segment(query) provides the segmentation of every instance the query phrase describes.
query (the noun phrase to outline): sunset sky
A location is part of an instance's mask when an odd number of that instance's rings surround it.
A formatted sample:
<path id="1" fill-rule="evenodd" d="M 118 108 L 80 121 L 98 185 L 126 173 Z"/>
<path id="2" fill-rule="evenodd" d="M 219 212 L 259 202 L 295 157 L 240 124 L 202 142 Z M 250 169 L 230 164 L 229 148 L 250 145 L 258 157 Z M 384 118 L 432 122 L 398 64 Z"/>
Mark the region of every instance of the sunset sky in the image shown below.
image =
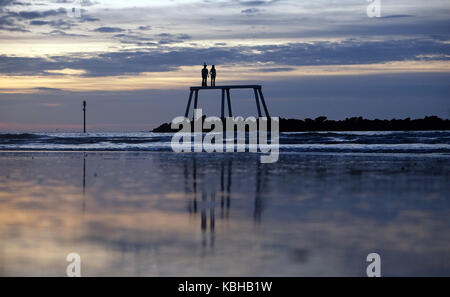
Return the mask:
<path id="1" fill-rule="evenodd" d="M 217 85 L 254 83 L 261 84 L 271 113 L 282 117 L 313 118 L 323 115 L 331 119 L 359 116 L 370 118 L 413 118 L 433 115 L 450 119 L 450 0 L 381 0 L 381 17 L 369 18 L 365 12 L 369 2 L 365 0 L 247 0 L 198 1 L 190 0 L 156 1 L 152 0 L 50 0 L 0 0 L 0 131 L 78 131 L 82 125 L 81 101 L 88 100 L 88 124 L 90 131 L 145 131 L 184 113 L 189 86 L 201 84 L 200 69 L 204 62 L 217 66 Z M 234 91 L 232 95 L 234 115 L 256 115 L 256 109 L 251 91 Z M 219 115 L 220 92 L 202 91 L 198 102 L 208 115 Z"/>

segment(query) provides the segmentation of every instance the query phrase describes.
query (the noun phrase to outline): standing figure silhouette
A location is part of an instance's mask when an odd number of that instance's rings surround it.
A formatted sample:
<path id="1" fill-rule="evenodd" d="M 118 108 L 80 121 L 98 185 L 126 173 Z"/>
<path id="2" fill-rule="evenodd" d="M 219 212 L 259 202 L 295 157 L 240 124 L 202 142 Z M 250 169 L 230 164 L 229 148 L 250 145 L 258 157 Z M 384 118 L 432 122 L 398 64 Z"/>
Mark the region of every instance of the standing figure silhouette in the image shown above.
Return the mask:
<path id="1" fill-rule="evenodd" d="M 211 79 L 211 87 L 215 86 L 216 71 L 215 66 L 216 65 L 212 65 L 212 67 L 210 71 Z"/>
<path id="2" fill-rule="evenodd" d="M 206 63 L 204 63 L 204 67 L 201 72 L 202 76 L 202 87 L 207 87 L 207 79 L 209 75 Z"/>

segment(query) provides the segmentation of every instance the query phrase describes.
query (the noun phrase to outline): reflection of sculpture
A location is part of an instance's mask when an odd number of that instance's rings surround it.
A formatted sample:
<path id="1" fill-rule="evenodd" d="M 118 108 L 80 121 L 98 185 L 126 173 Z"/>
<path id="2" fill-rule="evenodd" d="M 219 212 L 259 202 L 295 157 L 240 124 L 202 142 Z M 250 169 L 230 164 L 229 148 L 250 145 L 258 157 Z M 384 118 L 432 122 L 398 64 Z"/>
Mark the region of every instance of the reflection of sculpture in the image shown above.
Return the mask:
<path id="1" fill-rule="evenodd" d="M 189 214 L 196 216 L 199 212 L 200 218 L 200 226 L 202 233 L 202 243 L 204 247 L 208 245 L 207 234 L 210 235 L 209 247 L 214 247 L 215 237 L 216 213 L 216 204 L 220 205 L 220 219 L 228 220 L 230 216 L 231 200 L 231 190 L 232 178 L 233 160 L 229 158 L 220 161 L 220 190 L 209 192 L 203 190 L 203 185 L 199 187 L 198 180 L 204 180 L 204 176 L 197 176 L 199 175 L 196 157 L 192 157 L 192 163 L 184 161 L 184 186 L 186 194 L 191 194 L 187 207 Z M 267 167 L 257 162 L 255 169 L 256 176 L 255 179 L 255 189 L 253 218 L 256 223 L 260 223 L 265 206 L 263 194 L 267 184 Z M 199 190 L 202 194 L 201 199 L 199 202 L 198 195 Z M 216 203 L 216 195 L 218 194 L 221 200 Z M 189 172 L 192 167 L 192 174 Z"/>
<path id="2" fill-rule="evenodd" d="M 266 167 L 259 162 L 257 162 L 256 179 L 255 197 L 254 204 L 254 219 L 256 223 L 260 223 L 261 221 L 262 212 L 263 212 L 265 206 L 264 202 L 263 191 L 267 183 L 267 175 L 265 171 Z M 262 165 L 265 168 L 261 168 Z"/>
<path id="3" fill-rule="evenodd" d="M 225 190 L 224 177 L 224 173 L 225 169 L 224 162 L 221 163 L 221 187 L 220 191 L 221 195 L 221 199 L 220 203 L 221 207 L 221 216 L 223 219 L 224 215 L 224 204 L 226 204 L 225 213 L 225 217 L 227 218 L 229 217 L 230 201 L 231 176 L 232 168 L 232 161 L 228 159 L 227 168 L 227 179 L 226 192 Z"/>
<path id="4" fill-rule="evenodd" d="M 207 246 L 207 240 L 206 235 L 209 230 L 210 236 L 210 246 L 213 247 L 215 240 L 215 227 L 216 219 L 215 215 L 216 201 L 216 192 L 209 193 L 202 191 L 202 198 L 200 202 L 198 200 L 198 175 L 196 158 L 194 156 L 192 166 L 192 181 L 188 169 L 188 163 L 184 162 L 185 193 L 192 193 L 192 198 L 188 203 L 188 213 L 196 215 L 200 210 L 201 227 L 203 238 L 203 245 Z M 221 166 L 220 185 L 221 183 L 220 200 L 221 218 L 229 218 L 230 200 L 231 175 L 232 161 L 228 159 L 227 174 L 227 183 L 225 187 L 225 162 L 221 162 Z M 209 227 L 208 224 L 208 212 L 209 214 Z"/>
<path id="5" fill-rule="evenodd" d="M 202 232 L 203 240 L 202 239 L 203 246 L 206 246 L 206 242 L 207 222 L 207 210 L 209 205 L 210 225 L 209 223 L 210 239 L 210 246 L 214 248 L 215 236 L 214 238 L 215 218 L 215 193 L 211 193 L 209 202 L 208 198 L 206 193 L 202 193 L 201 214 L 201 228 Z"/>
<path id="6" fill-rule="evenodd" d="M 86 160 L 87 154 L 84 153 L 83 156 L 83 168 L 82 185 L 82 212 L 84 213 L 86 209 L 86 200 L 85 196 L 86 192 Z"/>

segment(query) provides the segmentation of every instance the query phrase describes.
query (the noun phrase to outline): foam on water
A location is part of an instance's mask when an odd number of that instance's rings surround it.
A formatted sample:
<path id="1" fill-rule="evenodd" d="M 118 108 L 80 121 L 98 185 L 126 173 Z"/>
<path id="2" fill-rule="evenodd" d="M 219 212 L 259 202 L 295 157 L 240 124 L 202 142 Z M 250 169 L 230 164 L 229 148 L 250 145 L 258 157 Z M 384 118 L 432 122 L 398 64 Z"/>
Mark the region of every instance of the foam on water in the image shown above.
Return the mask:
<path id="1" fill-rule="evenodd" d="M 332 132 L 294 132 L 280 133 L 280 150 L 292 152 L 329 152 L 388 153 L 392 152 L 399 153 L 450 153 L 450 131 L 342 131 Z M 133 132 L 122 133 L 116 132 L 100 132 L 97 133 L 0 133 L 0 150 L 36 150 L 57 151 L 61 150 L 74 151 L 171 151 L 170 143 L 173 133 Z"/>

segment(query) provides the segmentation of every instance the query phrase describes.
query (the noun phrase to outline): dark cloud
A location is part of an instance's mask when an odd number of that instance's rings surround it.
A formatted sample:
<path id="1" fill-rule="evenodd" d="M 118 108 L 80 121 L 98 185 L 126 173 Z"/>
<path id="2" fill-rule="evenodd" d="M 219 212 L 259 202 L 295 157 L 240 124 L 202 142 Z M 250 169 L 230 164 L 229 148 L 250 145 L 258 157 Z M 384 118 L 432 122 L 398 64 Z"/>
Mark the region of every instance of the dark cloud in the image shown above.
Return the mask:
<path id="1" fill-rule="evenodd" d="M 51 16 L 55 16 L 63 14 L 66 14 L 66 9 L 62 8 L 60 8 L 56 10 L 34 11 L 27 11 L 13 12 L 9 12 L 10 17 L 15 17 L 21 19 L 30 19 L 43 18 Z"/>
<path id="2" fill-rule="evenodd" d="M 31 21 L 30 24 L 31 25 L 41 26 L 42 25 L 47 25 L 51 22 L 48 21 L 36 20 L 35 21 Z"/>
<path id="3" fill-rule="evenodd" d="M 398 18 L 413 17 L 413 15 L 403 14 L 397 14 L 395 15 L 381 16 L 380 18 L 384 19 L 393 18 Z"/>
<path id="4" fill-rule="evenodd" d="M 0 56 L 0 73 L 9 74 L 45 74 L 45 70 L 70 68 L 86 70 L 86 76 L 101 76 L 135 74 L 145 72 L 159 72 L 175 70 L 182 66 L 201 65 L 205 60 L 212 64 L 249 64 L 266 63 L 276 65 L 273 69 L 283 71 L 295 66 L 328 65 L 347 65 L 381 63 L 390 61 L 419 60 L 423 59 L 419 55 L 426 56 L 430 59 L 449 60 L 450 52 L 450 45 L 442 42 L 428 39 L 412 39 L 406 40 L 378 41 L 374 42 L 351 40 L 338 42 L 297 43 L 282 45 L 200 48 L 182 47 L 173 49 L 165 48 L 148 50 L 101 53 L 92 57 L 79 57 L 75 56 L 53 57 L 49 60 L 40 58 L 27 58 Z"/>
<path id="5" fill-rule="evenodd" d="M 120 42 L 124 44 L 130 44 L 140 46 L 153 46 L 157 45 L 157 43 L 152 41 L 155 39 L 149 37 L 138 35 L 140 34 L 133 34 L 119 33 L 121 34 L 116 34 L 112 37 L 119 39 Z"/>
<path id="6" fill-rule="evenodd" d="M 147 25 L 148 26 L 139 26 L 138 29 L 141 30 L 151 30 L 151 26 Z"/>
<path id="7" fill-rule="evenodd" d="M 4 7 L 8 6 L 14 1 L 12 0 L 0 0 L 0 9 Z"/>
<path id="8" fill-rule="evenodd" d="M 279 0 L 238 0 L 237 3 L 243 6 L 260 6 L 271 5 L 277 2 L 279 2 Z"/>
<path id="9" fill-rule="evenodd" d="M 117 27 L 99 27 L 94 30 L 95 32 L 108 33 L 113 33 L 126 31 L 127 30 Z"/>
<path id="10" fill-rule="evenodd" d="M 162 37 L 167 38 L 175 36 L 172 34 L 166 33 L 162 33 L 157 35 L 158 37 Z"/>
<path id="11" fill-rule="evenodd" d="M 14 32 L 30 32 L 30 31 L 26 29 L 22 26 L 14 26 L 12 27 L 0 25 L 0 30 Z"/>
<path id="12" fill-rule="evenodd" d="M 98 4 L 98 2 L 93 1 L 95 2 L 93 2 L 89 0 L 81 0 L 80 3 L 80 5 L 84 7 L 91 6 Z"/>
<path id="13" fill-rule="evenodd" d="M 100 19 L 99 18 L 91 17 L 85 14 L 83 14 L 82 13 L 81 18 L 76 18 L 80 21 L 83 22 L 93 22 L 100 21 Z"/>
<path id="14" fill-rule="evenodd" d="M 4 16 L 0 16 L 0 30 L 6 31 L 21 32 L 29 32 L 24 26 L 15 22 L 14 18 L 12 18 L 7 15 L 2 15 Z"/>
<path id="15" fill-rule="evenodd" d="M 12 19 L 5 17 L 0 17 L 0 25 L 14 26 L 12 25 L 14 25 L 14 21 Z"/>
<path id="16" fill-rule="evenodd" d="M 71 0 L 56 0 L 55 3 L 64 4 L 72 4 L 72 3 L 77 5 L 85 7 L 92 6 L 98 4 L 99 4 L 99 2 L 87 0 L 77 0 L 79 1 Z"/>
<path id="17" fill-rule="evenodd" d="M 47 33 L 47 35 L 54 36 L 59 36 L 76 37 L 87 37 L 87 35 L 80 34 L 66 33 L 65 31 L 61 30 L 52 30 L 51 32 Z"/>
<path id="18" fill-rule="evenodd" d="M 252 14 L 256 14 L 256 13 L 260 12 L 260 9 L 254 8 L 247 8 L 249 9 L 245 9 L 240 12 L 248 15 Z"/>
<path id="19" fill-rule="evenodd" d="M 36 87 L 32 89 L 43 91 L 62 91 L 62 89 L 55 88 L 41 87 Z"/>
<path id="20" fill-rule="evenodd" d="M 55 28 L 62 29 L 69 29 L 76 25 L 72 23 L 61 19 L 58 20 L 54 21 L 52 21 L 34 20 L 30 22 L 30 25 L 35 26 L 42 26 L 47 25 Z"/>
<path id="21" fill-rule="evenodd" d="M 179 34 L 175 37 L 178 39 L 185 40 L 192 39 L 192 38 L 190 35 L 186 34 Z"/>
<path id="22" fill-rule="evenodd" d="M 17 57 L 9 57 L 1 54 L 0 59 L 0 73 L 8 73 L 12 74 L 15 73 L 20 75 L 33 74 L 37 74 L 42 73 L 46 69 L 56 69 L 57 65 L 55 65 L 52 62 L 42 58 Z M 16 70 L 13 69 L 16 68 Z"/>
<path id="23" fill-rule="evenodd" d="M 387 18 L 367 18 L 357 25 L 351 24 L 337 25 L 327 30 L 315 31 L 310 31 L 304 32 L 305 35 L 312 36 L 348 36 L 371 37 L 375 35 L 380 36 L 425 36 L 440 34 L 445 35 L 448 40 L 450 37 L 450 19 L 435 19 L 419 20 L 415 17 L 389 17 Z"/>
<path id="24" fill-rule="evenodd" d="M 25 2 L 16 1 L 12 2 L 13 5 L 22 6 L 31 6 L 32 4 L 33 3 Z"/>
<path id="25" fill-rule="evenodd" d="M 178 40 L 174 39 L 163 39 L 159 41 L 158 44 L 163 45 L 171 44 L 179 42 Z"/>
<path id="26" fill-rule="evenodd" d="M 190 35 L 186 34 L 176 34 L 163 33 L 156 35 L 156 36 L 160 38 L 159 42 L 157 42 L 161 45 L 176 43 L 178 43 L 182 42 L 186 40 L 192 39 L 192 37 Z"/>

